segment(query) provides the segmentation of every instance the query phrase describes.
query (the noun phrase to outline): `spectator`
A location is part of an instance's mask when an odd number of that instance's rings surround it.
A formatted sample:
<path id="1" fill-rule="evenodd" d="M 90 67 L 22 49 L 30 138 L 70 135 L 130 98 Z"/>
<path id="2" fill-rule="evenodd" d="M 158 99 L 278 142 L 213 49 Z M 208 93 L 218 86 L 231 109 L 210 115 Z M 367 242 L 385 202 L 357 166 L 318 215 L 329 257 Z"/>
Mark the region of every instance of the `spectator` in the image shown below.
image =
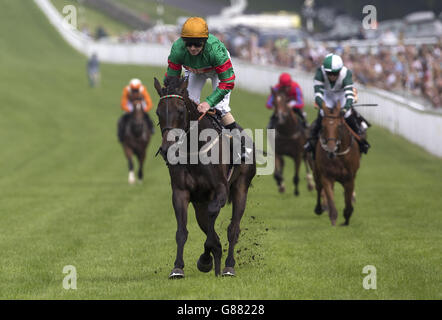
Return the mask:
<path id="1" fill-rule="evenodd" d="M 100 39 L 108 37 L 108 35 L 104 28 L 102 26 L 98 26 L 96 30 L 96 40 L 100 40 Z"/>
<path id="2" fill-rule="evenodd" d="M 90 87 L 94 87 L 99 84 L 100 78 L 99 65 L 99 61 L 96 53 L 93 53 L 87 63 L 87 68 L 88 76 Z"/>
<path id="3" fill-rule="evenodd" d="M 338 42 L 334 47 L 327 47 L 325 43 L 305 39 L 303 45 L 290 43 L 288 39 L 283 37 L 275 38 L 261 37 L 255 30 L 240 29 L 232 29 L 227 32 L 216 33 L 226 46 L 232 56 L 262 65 L 277 65 L 283 67 L 296 68 L 308 72 L 313 72 L 322 61 L 328 52 L 334 52 L 341 55 L 346 65 L 352 69 L 355 80 L 366 86 L 372 86 L 396 91 L 400 94 L 405 92 L 427 98 L 434 107 L 442 107 L 442 75 L 441 67 L 442 61 L 441 48 L 442 42 L 431 46 L 423 45 L 403 45 L 403 35 L 396 36 L 393 32 L 388 31 L 383 35 L 381 43 L 371 47 L 355 46 L 351 47 Z M 146 41 L 160 43 L 171 43 L 179 37 L 178 30 L 152 30 L 132 32 L 121 37 L 120 41 L 128 43 Z"/>

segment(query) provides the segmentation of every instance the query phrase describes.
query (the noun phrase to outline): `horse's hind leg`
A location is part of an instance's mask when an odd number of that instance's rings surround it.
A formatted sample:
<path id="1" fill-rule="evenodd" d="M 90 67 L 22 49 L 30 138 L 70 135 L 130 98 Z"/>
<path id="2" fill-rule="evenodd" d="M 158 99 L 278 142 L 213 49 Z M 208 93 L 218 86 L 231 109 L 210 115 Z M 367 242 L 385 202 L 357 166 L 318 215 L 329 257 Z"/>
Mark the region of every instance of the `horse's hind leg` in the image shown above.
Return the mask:
<path id="1" fill-rule="evenodd" d="M 232 208 L 232 217 L 230 225 L 228 227 L 227 233 L 229 244 L 228 255 L 225 262 L 225 267 L 222 274 L 224 276 L 234 276 L 235 274 L 234 268 L 235 264 L 234 253 L 234 249 L 239 237 L 240 231 L 240 222 L 246 207 L 247 197 L 249 184 L 242 175 L 235 184 L 231 186 Z"/>
<path id="2" fill-rule="evenodd" d="M 344 186 L 345 206 L 344 210 L 344 214 L 345 222 L 340 225 L 344 226 L 348 226 L 350 218 L 353 212 L 353 204 L 352 206 L 353 201 L 352 201 L 354 190 L 354 179 L 350 181 L 345 183 Z"/>
<path id="3" fill-rule="evenodd" d="M 203 232 L 207 235 L 208 231 L 208 214 L 207 209 L 208 203 L 192 203 L 195 210 L 196 217 L 198 224 Z M 210 247 L 208 247 L 206 242 L 204 246 L 204 252 L 199 258 L 197 262 L 197 268 L 202 272 L 210 272 L 213 267 L 213 259 L 210 253 L 211 253 Z"/>
<path id="4" fill-rule="evenodd" d="M 278 186 L 278 190 L 280 193 L 284 193 L 285 191 L 285 186 L 283 180 L 283 173 L 284 161 L 282 156 L 278 154 L 276 154 L 275 157 L 275 164 L 274 177 L 276 181 Z"/>
<path id="5" fill-rule="evenodd" d="M 183 256 L 184 246 L 187 240 L 188 233 L 187 226 L 187 210 L 190 196 L 188 190 L 182 190 L 174 189 L 173 191 L 172 200 L 177 222 L 177 230 L 176 234 L 177 252 L 176 259 L 174 264 L 174 268 L 168 277 L 175 279 L 184 277 L 184 263 Z"/>

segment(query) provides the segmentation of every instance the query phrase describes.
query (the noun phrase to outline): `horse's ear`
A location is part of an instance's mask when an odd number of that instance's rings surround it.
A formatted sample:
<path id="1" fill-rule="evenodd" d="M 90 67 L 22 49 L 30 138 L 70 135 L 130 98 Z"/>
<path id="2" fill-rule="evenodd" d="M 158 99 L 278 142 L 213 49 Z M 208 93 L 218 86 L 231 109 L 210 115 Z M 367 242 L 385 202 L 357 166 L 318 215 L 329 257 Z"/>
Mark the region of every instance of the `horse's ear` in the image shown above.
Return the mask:
<path id="1" fill-rule="evenodd" d="M 161 85 L 157 78 L 155 76 L 154 79 L 154 86 L 158 93 L 161 98 L 162 89 Z"/>
<path id="2" fill-rule="evenodd" d="M 179 84 L 178 92 L 183 96 L 187 96 L 188 94 L 187 88 L 188 86 L 188 79 L 186 78 L 182 78 L 180 81 L 180 86 Z"/>
<path id="3" fill-rule="evenodd" d="M 182 78 L 181 81 L 179 89 L 183 94 L 184 92 L 184 90 L 186 90 L 188 86 L 188 79 L 186 78 Z"/>

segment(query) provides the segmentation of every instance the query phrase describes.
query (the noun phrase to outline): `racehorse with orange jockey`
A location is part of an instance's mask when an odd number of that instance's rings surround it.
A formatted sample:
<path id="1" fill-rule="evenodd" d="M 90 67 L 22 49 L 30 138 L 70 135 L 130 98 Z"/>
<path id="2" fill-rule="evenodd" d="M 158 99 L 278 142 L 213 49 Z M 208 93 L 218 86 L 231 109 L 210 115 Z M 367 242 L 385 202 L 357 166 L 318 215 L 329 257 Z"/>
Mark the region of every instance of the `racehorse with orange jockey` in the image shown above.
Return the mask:
<path id="1" fill-rule="evenodd" d="M 141 101 L 143 107 L 145 120 L 152 133 L 154 133 L 154 126 L 150 118 L 147 113 L 151 110 L 152 106 L 152 101 L 150 96 L 147 90 L 140 80 L 135 78 L 130 81 L 129 85 L 125 86 L 121 98 L 121 109 L 125 111 L 125 114 L 122 115 L 118 123 L 118 137 L 120 142 L 122 142 L 124 133 L 124 129 L 129 118 L 130 114 L 134 109 L 134 101 Z"/>
<path id="2" fill-rule="evenodd" d="M 298 83 L 292 80 L 290 74 L 286 73 L 282 73 L 279 78 L 279 83 L 274 86 L 275 91 L 284 90 L 288 98 L 288 105 L 293 109 L 294 113 L 298 115 L 301 121 L 304 128 L 308 127 L 307 126 L 307 121 L 305 112 L 303 111 L 304 103 L 303 96 L 301 88 Z M 267 100 L 266 107 L 269 109 L 273 109 L 273 103 L 274 95 L 270 94 Z M 268 125 L 268 129 L 275 129 L 275 115 L 273 114 Z"/>

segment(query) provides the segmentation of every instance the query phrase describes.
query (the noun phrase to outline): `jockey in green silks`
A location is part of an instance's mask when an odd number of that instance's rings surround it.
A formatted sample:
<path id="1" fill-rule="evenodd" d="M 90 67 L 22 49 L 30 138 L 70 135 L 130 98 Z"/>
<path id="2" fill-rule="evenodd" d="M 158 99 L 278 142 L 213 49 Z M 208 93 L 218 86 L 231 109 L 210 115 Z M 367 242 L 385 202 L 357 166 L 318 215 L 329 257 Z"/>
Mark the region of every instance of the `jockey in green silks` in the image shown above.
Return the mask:
<path id="1" fill-rule="evenodd" d="M 318 139 L 319 132 L 321 128 L 322 117 L 324 116 L 323 106 L 331 109 L 335 107 L 339 101 L 341 106 L 343 106 L 344 118 L 346 122 L 355 133 L 360 136 L 366 128 L 365 121 L 361 126 L 357 120 L 357 112 L 352 108 L 355 98 L 352 76 L 352 72 L 344 66 L 341 57 L 335 54 L 330 53 L 325 58 L 322 65 L 317 69 L 314 80 L 315 103 L 320 108 L 317 119 L 313 122 L 308 141 L 304 147 L 308 151 L 314 151 L 315 146 Z M 362 138 L 358 141 L 361 153 L 366 153 L 371 145 L 364 139 Z"/>
<path id="2" fill-rule="evenodd" d="M 221 118 L 221 121 L 224 127 L 232 131 L 233 136 L 241 141 L 240 137 L 233 133 L 242 131 L 242 129 L 236 122 L 231 112 L 230 103 L 230 95 L 235 83 L 235 75 L 229 53 L 224 44 L 215 36 L 209 33 L 207 23 L 203 18 L 197 17 L 189 17 L 183 25 L 180 38 L 173 43 L 168 59 L 168 65 L 166 77 L 175 76 L 180 78 L 183 67 L 185 70 L 185 76 L 188 80 L 188 85 L 187 89 L 190 99 L 197 103 L 197 108 L 200 113 L 205 113 L 209 110 L 216 109 Z M 213 92 L 201 102 L 201 92 L 207 79 L 211 80 Z M 248 158 L 251 149 L 241 153 L 241 160 Z"/>

